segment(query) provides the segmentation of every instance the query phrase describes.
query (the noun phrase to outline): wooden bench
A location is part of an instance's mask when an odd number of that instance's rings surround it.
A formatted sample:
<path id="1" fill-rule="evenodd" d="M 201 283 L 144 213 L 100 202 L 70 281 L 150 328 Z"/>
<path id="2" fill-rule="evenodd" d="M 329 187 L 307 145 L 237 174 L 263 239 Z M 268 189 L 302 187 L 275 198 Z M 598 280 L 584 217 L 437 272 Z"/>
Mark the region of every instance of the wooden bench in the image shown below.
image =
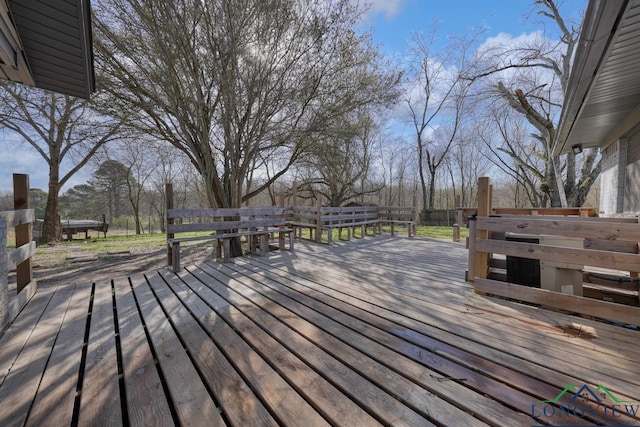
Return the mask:
<path id="1" fill-rule="evenodd" d="M 416 230 L 416 209 L 413 207 L 387 207 L 381 206 L 378 210 L 379 219 L 381 226 L 386 225 L 390 225 L 391 231 L 391 235 L 395 235 L 395 226 L 398 225 L 406 226 L 409 239 L 415 236 Z"/>
<path id="2" fill-rule="evenodd" d="M 361 228 L 361 236 L 364 237 L 369 227 L 373 227 L 375 233 L 379 231 L 379 219 L 377 206 L 349 206 L 351 207 L 330 208 L 322 208 L 322 229 L 327 231 L 327 236 L 328 243 L 332 243 L 333 238 L 332 234 L 332 230 L 338 228 L 338 239 L 342 240 L 342 230 L 347 229 L 347 240 L 350 240 L 353 233 L 353 229 L 357 227 Z"/>
<path id="3" fill-rule="evenodd" d="M 229 260 L 231 252 L 231 238 L 246 238 L 252 253 L 267 254 L 269 247 L 269 240 L 278 236 L 278 245 L 279 249 L 285 249 L 285 241 L 288 235 L 289 251 L 294 249 L 293 229 L 286 225 L 287 209 L 272 207 L 257 207 L 259 208 L 177 209 L 167 209 L 167 233 L 168 261 L 174 272 L 180 271 L 180 243 L 211 240 L 217 242 L 217 254 L 222 256 L 225 262 Z M 212 234 L 192 236 L 174 237 L 177 233 L 208 232 Z"/>
<path id="4" fill-rule="evenodd" d="M 365 236 L 368 227 L 374 227 L 375 231 L 379 224 L 377 206 L 327 207 L 311 207 L 295 206 L 290 208 L 290 217 L 286 224 L 299 232 L 297 237 L 302 238 L 302 229 L 307 228 L 310 232 L 310 239 L 314 241 L 314 231 L 316 235 L 315 241 L 320 242 L 322 232 L 326 230 L 328 244 L 333 242 L 332 230 L 336 228 L 339 230 L 339 239 L 342 239 L 342 230 L 347 229 L 347 240 L 350 240 L 353 228 L 360 227 L 362 231 L 362 236 Z"/>

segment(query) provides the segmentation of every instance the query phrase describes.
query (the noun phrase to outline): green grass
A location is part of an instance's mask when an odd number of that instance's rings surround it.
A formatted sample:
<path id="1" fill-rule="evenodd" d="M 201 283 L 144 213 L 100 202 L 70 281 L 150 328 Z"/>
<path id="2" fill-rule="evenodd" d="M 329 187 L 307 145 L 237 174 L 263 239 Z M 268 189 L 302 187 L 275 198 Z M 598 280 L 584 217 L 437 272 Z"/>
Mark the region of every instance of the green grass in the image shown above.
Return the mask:
<path id="1" fill-rule="evenodd" d="M 34 258 L 36 264 L 52 267 L 62 265 L 67 257 L 83 255 L 91 256 L 111 252 L 118 252 L 129 251 L 133 253 L 147 251 L 153 248 L 159 249 L 166 246 L 166 233 L 153 233 L 140 235 L 131 234 L 127 235 L 107 235 L 107 237 L 91 237 L 86 240 L 77 238 L 72 241 L 64 241 L 50 245 L 39 245 Z M 416 231 L 418 236 L 452 241 L 452 227 L 441 227 L 419 226 Z M 402 237 L 407 235 L 407 228 L 396 226 L 396 235 Z M 209 234 L 205 232 L 197 233 L 180 233 L 181 238 Z M 355 238 L 361 238 L 361 229 L 357 227 L 352 231 Z M 461 227 L 461 239 L 468 237 L 468 229 Z M 309 239 L 309 229 L 304 227 L 302 235 L 304 239 Z M 333 240 L 338 242 L 338 229 L 333 229 Z M 383 232 L 390 233 L 390 227 L 383 227 Z M 323 231 L 323 241 L 327 242 L 327 234 Z M 341 237 L 346 238 L 347 233 L 344 229 Z M 372 230 L 368 228 L 368 235 L 371 236 Z"/>
<path id="2" fill-rule="evenodd" d="M 440 227 L 432 226 L 417 226 L 417 235 L 425 237 L 452 240 L 453 232 L 453 228 L 444 226 Z M 469 230 L 466 228 L 461 228 L 460 231 L 461 239 L 465 239 L 469 234 Z"/>

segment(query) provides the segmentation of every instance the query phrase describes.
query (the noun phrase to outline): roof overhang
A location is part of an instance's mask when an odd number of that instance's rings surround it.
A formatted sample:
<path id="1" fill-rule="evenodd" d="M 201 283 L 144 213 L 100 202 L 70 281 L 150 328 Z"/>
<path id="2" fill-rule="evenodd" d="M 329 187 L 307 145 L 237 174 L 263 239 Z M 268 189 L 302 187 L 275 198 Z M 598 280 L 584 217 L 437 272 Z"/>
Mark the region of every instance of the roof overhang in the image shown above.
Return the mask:
<path id="1" fill-rule="evenodd" d="M 640 47 L 640 0 L 590 0 L 585 15 L 573 64 L 554 148 L 554 156 L 570 150 L 572 146 L 580 144 L 585 148 L 607 146 L 616 140 L 634 131 L 640 121 Z"/>
<path id="2" fill-rule="evenodd" d="M 0 0 L 0 78 L 27 84 L 32 86 L 86 99 L 95 91 L 90 8 L 90 0 Z"/>

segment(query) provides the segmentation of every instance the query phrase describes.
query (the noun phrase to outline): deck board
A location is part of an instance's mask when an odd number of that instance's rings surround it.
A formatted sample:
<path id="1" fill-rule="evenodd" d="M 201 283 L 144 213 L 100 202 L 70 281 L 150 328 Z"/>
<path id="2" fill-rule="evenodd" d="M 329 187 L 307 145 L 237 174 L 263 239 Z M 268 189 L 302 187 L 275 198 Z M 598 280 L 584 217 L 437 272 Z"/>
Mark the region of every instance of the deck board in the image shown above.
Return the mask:
<path id="1" fill-rule="evenodd" d="M 92 288 L 92 284 L 84 284 L 75 286 L 74 292 L 69 302 L 69 308 L 65 315 L 61 329 L 54 346 L 30 413 L 27 424 L 32 426 L 53 425 L 61 426 L 71 424 L 73 417 L 73 410 L 76 397 L 76 390 L 84 343 L 85 332 L 87 324 L 87 316 Z"/>
<path id="2" fill-rule="evenodd" d="M 113 295 L 111 282 L 104 282 L 95 283 L 91 316 L 90 330 L 85 365 L 85 371 L 82 383 L 78 426 L 110 425 L 118 425 L 122 420 L 118 366 L 116 349 L 115 326 L 112 301 Z"/>
<path id="3" fill-rule="evenodd" d="M 294 387 L 309 402 L 315 405 L 319 412 L 336 424 L 341 418 L 352 425 L 377 425 L 376 421 L 351 401 L 340 394 L 338 390 L 314 371 L 307 365 L 227 302 L 189 274 L 180 274 L 186 284 L 176 280 L 174 275 L 163 273 L 171 287 L 196 316 L 201 318 L 215 334 L 215 323 L 225 322 L 246 341 L 252 343 L 256 351 Z M 273 390 L 262 390 L 262 394 L 267 400 L 272 399 Z M 253 408 L 242 407 L 244 413 L 254 412 Z M 302 418 L 297 418 L 295 422 L 302 422 Z M 210 311 L 213 307 L 215 314 Z M 254 370 L 259 368 L 255 365 Z"/>
<path id="4" fill-rule="evenodd" d="M 160 376 L 156 367 L 153 354 L 149 345 L 142 321 L 137 309 L 129 280 L 122 278 L 114 281 L 119 331 L 121 346 L 125 391 L 129 421 L 132 426 L 170 426 L 174 424 L 170 407 L 165 396 Z"/>
<path id="5" fill-rule="evenodd" d="M 225 425 L 215 403 L 202 382 L 196 368 L 192 363 L 177 333 L 156 299 L 149 285 L 143 277 L 137 277 L 132 283 L 134 291 L 139 303 L 142 316 L 149 332 L 159 365 L 166 382 L 170 396 L 173 402 L 178 420 L 181 424 L 192 425 Z"/>
<path id="6" fill-rule="evenodd" d="M 0 339 L 0 425 L 214 425 L 246 426 L 283 425 L 404 426 L 459 425 L 471 426 L 612 425 L 612 398 L 599 395 L 574 396 L 573 391 L 558 396 L 568 385 L 596 387 L 603 385 L 619 400 L 618 409 L 640 406 L 640 378 L 636 369 L 640 351 L 640 331 L 511 301 L 478 296 L 463 279 L 467 253 L 462 245 L 439 241 L 379 236 L 327 245 L 300 242 L 295 252 L 274 251 L 266 256 L 236 259 L 233 263 L 189 266 L 177 274 L 167 270 L 87 285 L 42 287 Z M 569 413 L 550 419 L 540 408 L 556 411 L 579 404 L 594 406 L 602 397 L 601 408 L 583 418 Z M 615 423 L 640 427 L 640 410 L 635 416 L 616 413 Z M 555 403 L 541 402 L 559 396 Z"/>

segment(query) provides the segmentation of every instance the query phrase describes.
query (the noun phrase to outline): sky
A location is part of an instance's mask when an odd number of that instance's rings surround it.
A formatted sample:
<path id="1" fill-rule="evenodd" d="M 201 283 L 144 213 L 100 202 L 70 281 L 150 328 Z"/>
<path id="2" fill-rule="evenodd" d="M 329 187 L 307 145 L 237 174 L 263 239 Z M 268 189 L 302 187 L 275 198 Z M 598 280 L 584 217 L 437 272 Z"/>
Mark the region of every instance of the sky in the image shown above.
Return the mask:
<path id="1" fill-rule="evenodd" d="M 534 15 L 529 17 L 532 7 L 532 0 L 369 0 L 370 8 L 363 18 L 362 27 L 370 31 L 374 41 L 385 54 L 401 58 L 407 51 L 407 41 L 414 31 L 428 31 L 436 21 L 438 30 L 438 37 L 444 45 L 449 36 L 463 35 L 474 29 L 481 28 L 485 30 L 480 41 L 499 36 L 505 39 L 516 38 L 521 35 L 540 29 L 541 19 Z M 0 132 L 0 191 L 12 191 L 12 173 L 30 173 L 30 184 L 32 188 L 47 189 L 48 173 L 46 162 L 25 144 L 7 143 L 8 136 Z M 586 6 L 586 0 L 565 0 L 561 7 L 564 16 L 570 16 L 577 20 Z M 64 191 L 74 186 L 85 182 L 91 176 L 91 170 L 85 168 L 62 189 Z"/>

